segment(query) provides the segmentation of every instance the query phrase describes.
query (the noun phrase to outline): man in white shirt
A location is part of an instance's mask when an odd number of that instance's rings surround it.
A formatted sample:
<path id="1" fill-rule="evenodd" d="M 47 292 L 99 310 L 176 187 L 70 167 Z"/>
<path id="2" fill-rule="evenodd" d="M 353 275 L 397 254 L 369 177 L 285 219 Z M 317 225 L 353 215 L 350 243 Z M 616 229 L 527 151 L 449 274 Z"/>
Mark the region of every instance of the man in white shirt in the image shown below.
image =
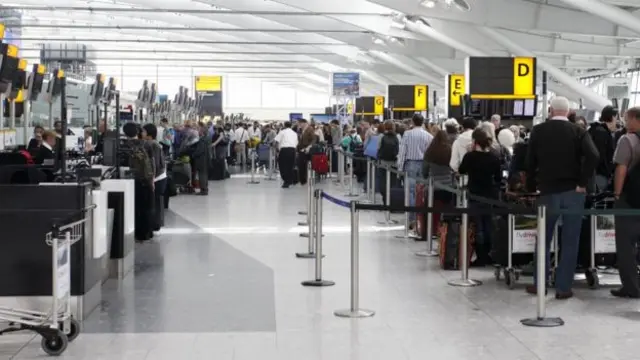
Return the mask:
<path id="1" fill-rule="evenodd" d="M 258 122 L 254 122 L 254 123 L 252 127 L 248 129 L 248 134 L 250 139 L 256 138 L 261 139 L 262 137 L 262 133 Z"/>
<path id="2" fill-rule="evenodd" d="M 235 139 L 236 166 L 240 166 L 245 167 L 247 162 L 247 158 L 246 147 L 247 143 L 249 140 L 249 133 L 245 128 L 243 124 L 239 124 L 238 128 L 235 131 L 234 137 Z"/>
<path id="3" fill-rule="evenodd" d="M 283 182 L 282 188 L 287 188 L 294 183 L 295 175 L 294 169 L 296 157 L 296 149 L 298 145 L 298 134 L 291 129 L 291 122 L 285 122 L 284 129 L 278 133 L 274 140 L 278 147 L 279 151 L 279 156 L 278 161 L 280 172 Z"/>
<path id="4" fill-rule="evenodd" d="M 461 124 L 463 131 L 457 138 L 452 145 L 452 155 L 450 161 L 450 167 L 454 172 L 458 172 L 458 170 L 463 158 L 470 149 L 472 145 L 473 141 L 471 136 L 474 130 L 477 126 L 477 122 L 471 118 L 464 118 Z"/>

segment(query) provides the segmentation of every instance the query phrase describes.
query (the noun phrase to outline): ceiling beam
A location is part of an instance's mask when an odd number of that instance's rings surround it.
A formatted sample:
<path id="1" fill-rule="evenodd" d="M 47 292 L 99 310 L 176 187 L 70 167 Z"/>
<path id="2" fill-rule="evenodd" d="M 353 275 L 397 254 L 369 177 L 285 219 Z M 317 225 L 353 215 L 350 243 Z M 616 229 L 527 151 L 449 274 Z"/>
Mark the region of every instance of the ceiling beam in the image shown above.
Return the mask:
<path id="1" fill-rule="evenodd" d="M 73 6 L 0 6 L 0 10 L 7 10 L 26 11 L 30 10 L 41 11 L 62 11 L 83 12 L 128 13 L 165 13 L 188 14 L 208 14 L 231 15 L 279 16 L 338 16 L 342 15 L 355 16 L 364 16 L 368 17 L 372 16 L 389 17 L 394 15 L 390 13 L 383 14 L 379 13 L 336 12 L 320 12 L 298 11 L 242 11 L 218 9 L 214 8 L 208 9 L 163 8 L 125 7 L 95 7 Z"/>
<path id="2" fill-rule="evenodd" d="M 212 45 L 217 44 L 240 45 L 257 45 L 280 46 L 352 46 L 344 43 L 294 42 L 277 42 L 255 41 L 224 41 L 206 40 L 150 39 L 120 39 L 114 38 L 110 39 L 102 38 L 85 38 L 63 37 L 18 37 L 11 40 L 24 42 L 27 41 L 40 41 L 83 42 L 97 42 L 132 43 L 155 43 L 178 44 L 191 44 Z"/>
<path id="3" fill-rule="evenodd" d="M 312 30 L 306 29 L 256 29 L 234 28 L 198 27 L 181 27 L 171 26 L 167 27 L 155 26 L 114 25 L 72 24 L 46 24 L 24 23 L 20 24 L 8 22 L 4 24 L 8 28 L 33 28 L 56 29 L 85 29 L 106 30 L 110 29 L 127 30 L 171 31 L 199 31 L 222 32 L 252 32 L 275 33 L 348 33 L 371 34 L 374 32 L 364 30 L 316 29 Z"/>

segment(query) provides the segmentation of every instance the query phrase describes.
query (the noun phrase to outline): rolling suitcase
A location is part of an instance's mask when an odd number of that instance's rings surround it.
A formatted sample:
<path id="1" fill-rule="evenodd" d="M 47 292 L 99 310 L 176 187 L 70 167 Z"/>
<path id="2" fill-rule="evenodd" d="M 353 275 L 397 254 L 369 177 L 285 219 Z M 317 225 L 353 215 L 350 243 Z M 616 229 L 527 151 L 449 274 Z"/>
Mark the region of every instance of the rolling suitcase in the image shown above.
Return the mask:
<path id="1" fill-rule="evenodd" d="M 458 270 L 461 263 L 460 240 L 460 224 L 461 226 L 460 216 L 449 216 L 444 216 L 441 222 L 438 231 L 440 241 L 439 248 L 439 258 L 441 268 L 445 270 Z M 467 247 L 467 263 L 468 265 L 474 252 L 475 232 L 475 226 L 470 221 L 467 233 L 466 245 Z"/>
<path id="2" fill-rule="evenodd" d="M 324 153 L 317 153 L 312 155 L 311 161 L 311 165 L 314 172 L 319 175 L 326 175 L 329 171 L 329 165 L 328 156 Z"/>

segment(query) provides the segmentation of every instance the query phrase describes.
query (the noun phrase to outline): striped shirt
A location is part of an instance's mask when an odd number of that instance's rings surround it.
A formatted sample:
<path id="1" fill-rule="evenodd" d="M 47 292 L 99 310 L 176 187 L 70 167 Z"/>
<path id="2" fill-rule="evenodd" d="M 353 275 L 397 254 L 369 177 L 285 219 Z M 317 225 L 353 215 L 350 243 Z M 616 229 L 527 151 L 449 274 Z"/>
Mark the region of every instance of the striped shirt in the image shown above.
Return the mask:
<path id="1" fill-rule="evenodd" d="M 433 138 L 434 137 L 422 127 L 417 127 L 405 132 L 404 133 L 400 146 L 397 163 L 398 169 L 403 169 L 405 161 L 422 161 L 425 153 Z"/>

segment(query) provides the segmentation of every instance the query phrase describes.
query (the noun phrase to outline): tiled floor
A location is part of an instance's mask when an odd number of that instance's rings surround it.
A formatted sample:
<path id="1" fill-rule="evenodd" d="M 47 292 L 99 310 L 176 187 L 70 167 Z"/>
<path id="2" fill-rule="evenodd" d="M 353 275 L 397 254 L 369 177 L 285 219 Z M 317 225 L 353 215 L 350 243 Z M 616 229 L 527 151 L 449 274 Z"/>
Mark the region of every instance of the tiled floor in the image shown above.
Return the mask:
<path id="1" fill-rule="evenodd" d="M 472 277 L 485 281 L 481 287 L 465 289 L 448 286 L 446 282 L 459 274 L 439 271 L 435 260 L 416 257 L 412 253 L 425 245 L 394 238 L 401 232 L 376 225 L 383 215 L 370 213 L 361 215 L 361 306 L 378 311 L 373 318 L 354 320 L 335 318 L 332 311 L 349 306 L 349 212 L 330 203 L 324 203 L 324 278 L 336 281 L 336 286 L 327 288 L 304 288 L 299 282 L 313 278 L 313 261 L 296 259 L 293 253 L 306 250 L 306 240 L 297 235 L 304 229 L 295 225 L 304 218 L 296 214 L 305 206 L 305 189 L 301 187 L 281 191 L 277 182 L 262 181 L 256 185 L 248 185 L 245 177 L 226 181 L 212 183 L 209 197 L 182 196 L 172 199 L 173 214 L 168 214 L 167 227 L 154 243 L 141 245 L 137 250 L 135 273 L 121 284 L 105 284 L 103 306 L 85 324 L 84 332 L 67 350 L 64 359 L 199 360 L 428 360 L 579 360 L 638 359 L 637 335 L 640 322 L 640 302 L 611 299 L 606 289 L 594 291 L 578 285 L 575 298 L 561 303 L 549 296 L 548 314 L 563 317 L 567 325 L 557 328 L 526 328 L 518 320 L 535 314 L 535 299 L 525 294 L 521 288 L 511 291 L 495 281 L 491 270 L 471 272 Z M 44 359 L 38 338 L 20 335 L 0 338 L 0 359 Z M 341 197 L 345 193 L 332 185 L 325 185 L 330 193 Z"/>

